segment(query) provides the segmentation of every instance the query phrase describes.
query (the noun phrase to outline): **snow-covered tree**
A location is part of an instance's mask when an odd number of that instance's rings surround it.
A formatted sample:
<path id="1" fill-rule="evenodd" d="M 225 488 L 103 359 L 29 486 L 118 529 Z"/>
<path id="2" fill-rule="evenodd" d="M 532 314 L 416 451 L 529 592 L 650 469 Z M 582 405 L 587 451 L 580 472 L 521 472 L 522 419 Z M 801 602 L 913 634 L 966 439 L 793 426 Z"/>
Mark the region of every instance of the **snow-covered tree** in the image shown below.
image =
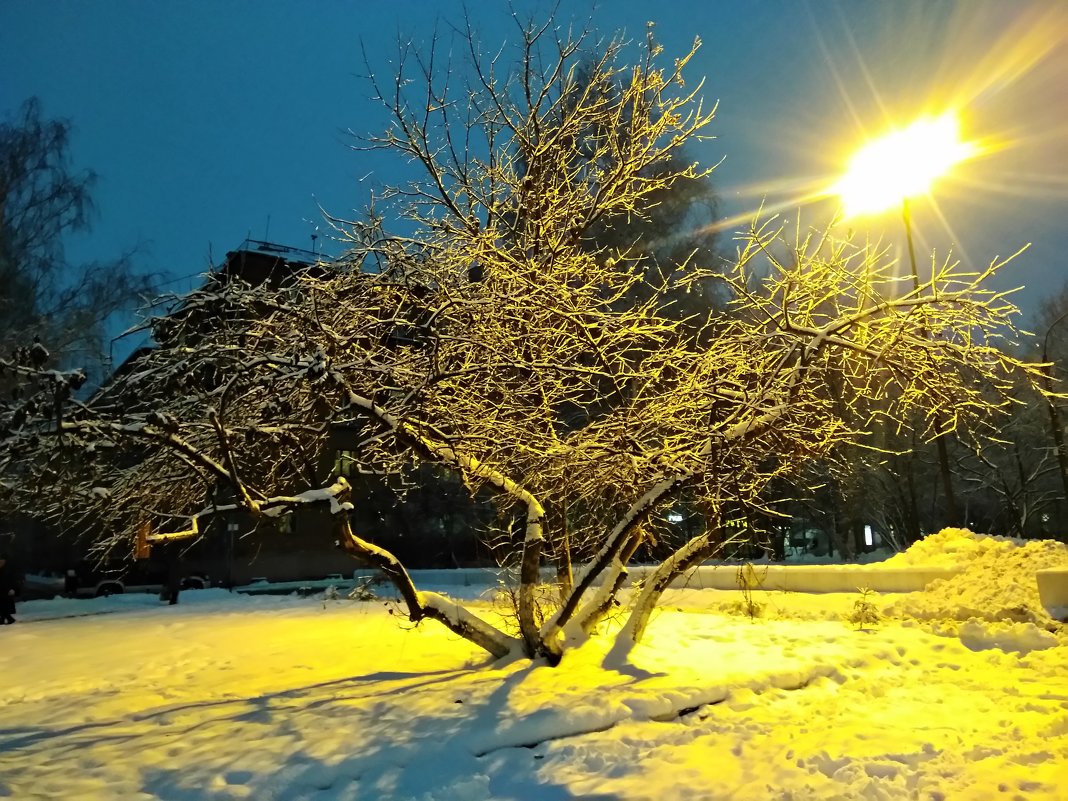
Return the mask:
<path id="1" fill-rule="evenodd" d="M 770 486 L 816 457 L 833 458 L 843 444 L 861 440 L 873 415 L 927 437 L 947 421 L 988 420 L 1002 401 L 991 392 L 1038 373 L 1000 348 L 1015 310 L 1001 295 L 983 287 L 1000 265 L 975 273 L 941 263 L 917 289 L 899 282 L 894 262 L 881 249 L 802 231 L 788 237 L 776 221 L 761 222 L 742 235 L 729 271 L 695 263 L 662 278 L 653 292 L 635 290 L 648 280 L 637 247 L 597 244 L 596 231 L 605 221 L 643 215 L 649 198 L 704 171 L 673 158 L 681 146 L 704 133 L 713 116 L 682 76 L 694 50 L 666 65 L 651 32 L 628 67 L 629 45 L 613 40 L 578 80 L 581 43 L 547 27 L 524 27 L 517 66 L 510 71 L 472 46 L 473 80 L 463 85 L 458 70 L 437 71 L 432 54 L 378 89 L 393 117 L 393 127 L 371 143 L 420 164 L 425 178 L 391 191 L 379 202 L 400 218 L 405 235 L 390 235 L 380 216 L 339 224 L 351 241 L 349 257 L 256 285 L 220 275 L 153 323 L 157 346 L 87 404 L 72 402 L 60 376 L 25 373 L 37 384 L 38 402 L 5 419 L 0 467 L 12 493 L 69 520 L 89 521 L 101 542 L 131 545 L 139 530 L 152 541 L 199 536 L 206 518 L 233 508 L 267 520 L 301 505 L 324 504 L 334 513 L 339 539 L 352 556 L 383 571 L 399 592 L 413 621 L 432 618 L 498 656 L 516 651 L 555 660 L 618 605 L 631 558 L 663 527 L 662 518 L 683 496 L 699 503 L 708 520 L 702 531 L 657 542 L 658 565 L 627 601 L 619 652 L 639 640 L 662 593 L 675 578 L 723 548 L 738 509 L 763 510 Z M 517 574 L 514 630 L 415 585 L 402 564 L 368 532 L 353 531 L 347 509 L 360 502 L 344 477 L 324 474 L 332 432 L 351 434 L 350 458 L 364 469 L 397 474 L 419 459 L 455 472 L 473 490 L 495 493 L 504 547 Z M 731 300 L 727 313 L 694 326 L 668 307 L 671 297 L 718 280 Z M 560 583 L 553 597 L 539 591 L 542 565 L 555 562 Z M 573 141 L 581 131 L 588 156 L 576 160 Z M 605 81 L 621 86 L 618 92 L 596 91 Z"/>

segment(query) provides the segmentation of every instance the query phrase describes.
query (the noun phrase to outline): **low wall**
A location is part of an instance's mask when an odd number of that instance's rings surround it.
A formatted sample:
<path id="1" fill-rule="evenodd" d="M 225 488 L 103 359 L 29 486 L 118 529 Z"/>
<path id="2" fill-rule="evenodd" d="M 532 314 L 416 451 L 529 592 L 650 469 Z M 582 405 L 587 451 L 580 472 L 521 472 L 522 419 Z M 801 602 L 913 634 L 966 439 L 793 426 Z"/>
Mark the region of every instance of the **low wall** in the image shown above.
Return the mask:
<path id="1" fill-rule="evenodd" d="M 760 564 L 752 566 L 752 589 L 789 591 L 809 593 L 854 592 L 864 587 L 877 592 L 912 592 L 924 590 L 934 580 L 953 577 L 961 572 L 960 567 L 880 567 L 876 565 L 799 565 Z M 739 590 L 739 565 L 704 565 L 673 582 L 672 587 L 705 588 L 725 590 Z M 652 572 L 653 568 L 636 567 L 629 570 L 632 582 Z"/>
<path id="2" fill-rule="evenodd" d="M 1039 594 L 1043 606 L 1049 609 L 1068 610 L 1068 568 L 1049 568 L 1036 571 Z"/>
<path id="3" fill-rule="evenodd" d="M 417 588 L 445 586 L 460 586 L 493 587 L 502 582 L 505 571 L 500 568 L 482 568 L 418 569 L 413 569 L 408 571 Z M 353 574 L 354 579 L 368 578 L 380 574 L 376 569 L 357 569 Z M 556 582 L 555 570 L 551 568 L 541 568 L 541 580 L 546 583 Z"/>
<path id="4" fill-rule="evenodd" d="M 770 565 L 758 564 L 752 566 L 755 589 L 816 593 L 837 592 L 854 592 L 863 587 L 878 592 L 912 592 L 922 590 L 936 579 L 950 578 L 962 571 L 960 567 L 880 567 L 876 565 Z M 496 568 L 464 568 L 412 570 L 410 574 L 417 587 L 430 586 L 493 586 L 499 583 L 502 571 Z M 672 587 L 705 588 L 725 590 L 738 590 L 739 565 L 704 565 L 675 580 Z M 628 584 L 643 579 L 656 568 L 646 566 L 630 566 Z M 549 582 L 556 580 L 552 569 L 542 569 L 542 581 Z M 361 571 L 357 575 L 373 575 L 374 571 Z"/>

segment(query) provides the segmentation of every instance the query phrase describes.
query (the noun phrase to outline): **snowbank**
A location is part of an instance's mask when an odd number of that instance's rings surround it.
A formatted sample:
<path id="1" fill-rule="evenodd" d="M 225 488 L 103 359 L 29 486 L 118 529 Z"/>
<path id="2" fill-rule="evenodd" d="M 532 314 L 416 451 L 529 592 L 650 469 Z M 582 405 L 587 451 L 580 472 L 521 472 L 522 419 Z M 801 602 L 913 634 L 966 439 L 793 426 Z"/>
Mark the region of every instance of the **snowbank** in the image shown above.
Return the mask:
<path id="1" fill-rule="evenodd" d="M 906 596 L 890 606 L 887 611 L 893 614 L 925 620 L 981 621 L 1011 623 L 1029 623 L 1048 628 L 1052 621 L 1039 593 L 1037 571 L 1052 568 L 1068 568 L 1068 545 L 1050 540 L 1025 541 L 976 534 L 962 529 L 946 529 L 916 543 L 904 552 L 886 561 L 888 565 L 911 566 L 925 564 L 944 565 L 955 563 L 961 570 L 955 576 L 934 582 L 923 591 Z"/>
<path id="2" fill-rule="evenodd" d="M 997 552 L 1023 544 L 1024 540 L 1016 540 L 1005 537 L 976 534 L 967 529 L 955 528 L 945 528 L 938 532 L 927 536 L 914 543 L 907 550 L 894 554 L 882 563 L 889 567 L 930 566 L 954 567 L 967 563 L 982 555 Z"/>

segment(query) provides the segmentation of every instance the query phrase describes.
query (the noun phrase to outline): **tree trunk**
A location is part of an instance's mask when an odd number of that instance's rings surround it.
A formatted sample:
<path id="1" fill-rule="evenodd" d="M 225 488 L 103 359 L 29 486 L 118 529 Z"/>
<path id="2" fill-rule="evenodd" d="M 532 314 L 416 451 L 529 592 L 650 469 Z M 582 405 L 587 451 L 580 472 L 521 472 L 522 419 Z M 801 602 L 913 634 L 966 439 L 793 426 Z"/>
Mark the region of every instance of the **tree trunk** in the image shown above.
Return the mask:
<path id="1" fill-rule="evenodd" d="M 935 439 L 937 449 L 941 479 L 946 500 L 946 525 L 952 527 L 960 526 L 962 522 L 954 490 L 946 440 L 948 434 L 942 434 Z"/>
<path id="2" fill-rule="evenodd" d="M 620 557 L 618 565 L 614 564 L 604 577 L 604 583 L 595 595 L 593 600 L 576 614 L 571 625 L 580 628 L 583 633 L 589 633 L 608 613 L 617 602 L 617 596 L 628 576 L 627 565 L 647 536 L 640 526 L 632 532 L 631 538 Z"/>
<path id="3" fill-rule="evenodd" d="M 908 492 L 907 500 L 906 519 L 909 528 L 908 533 L 908 544 L 919 541 L 922 535 L 919 508 L 913 467 L 914 459 L 911 453 L 906 464 L 906 481 Z"/>
<path id="4" fill-rule="evenodd" d="M 618 635 L 608 658 L 618 663 L 624 662 L 632 647 L 640 641 L 646 629 L 651 614 L 663 593 L 679 575 L 709 558 L 722 546 L 715 535 L 719 533 L 717 526 L 714 533 L 710 531 L 690 541 L 661 563 L 646 580 L 638 597 L 633 604 L 631 614 Z"/>
<path id="5" fill-rule="evenodd" d="M 436 620 L 455 633 L 487 651 L 499 659 L 511 653 L 517 641 L 449 600 L 433 593 L 419 592 L 407 572 L 397 559 L 387 551 L 359 537 L 353 532 L 346 513 L 342 511 L 337 516 L 341 533 L 340 541 L 345 551 L 360 561 L 378 569 L 387 577 L 400 594 L 408 609 L 409 617 L 415 623 L 426 617 Z"/>

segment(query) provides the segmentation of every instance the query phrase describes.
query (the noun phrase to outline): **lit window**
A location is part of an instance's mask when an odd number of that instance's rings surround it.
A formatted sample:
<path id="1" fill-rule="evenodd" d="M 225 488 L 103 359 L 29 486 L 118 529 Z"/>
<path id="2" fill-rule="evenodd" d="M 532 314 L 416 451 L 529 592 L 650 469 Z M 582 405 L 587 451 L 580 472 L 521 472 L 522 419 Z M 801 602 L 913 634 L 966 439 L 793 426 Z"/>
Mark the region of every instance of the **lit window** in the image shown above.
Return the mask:
<path id="1" fill-rule="evenodd" d="M 333 475 L 337 475 L 350 477 L 356 472 L 357 464 L 354 451 L 348 450 L 337 450 L 335 453 L 335 460 L 333 468 Z"/>

